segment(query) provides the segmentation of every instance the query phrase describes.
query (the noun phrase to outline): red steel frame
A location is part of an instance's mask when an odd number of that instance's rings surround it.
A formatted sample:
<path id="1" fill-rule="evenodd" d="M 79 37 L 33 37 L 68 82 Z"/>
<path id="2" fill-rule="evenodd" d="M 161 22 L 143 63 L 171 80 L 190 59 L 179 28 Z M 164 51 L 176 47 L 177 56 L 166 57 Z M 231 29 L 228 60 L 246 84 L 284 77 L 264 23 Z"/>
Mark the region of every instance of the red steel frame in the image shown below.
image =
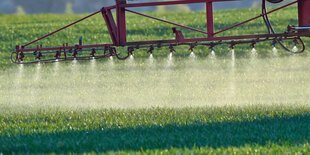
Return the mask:
<path id="1" fill-rule="evenodd" d="M 160 2 L 138 3 L 127 4 L 126 0 L 117 0 L 116 5 L 108 7 L 104 7 L 100 10 L 90 15 L 64 27 L 26 44 L 21 46 L 16 46 L 16 53 L 22 52 L 47 51 L 58 50 L 62 51 L 75 49 L 94 48 L 106 47 L 123 46 L 131 46 L 136 47 L 141 45 L 176 44 L 188 43 L 203 42 L 214 41 L 231 40 L 254 39 L 262 38 L 283 37 L 301 37 L 305 36 L 310 37 L 310 32 L 308 31 L 290 33 L 268 34 L 239 35 L 237 36 L 227 36 L 217 37 L 218 34 L 254 20 L 279 10 L 297 3 L 299 4 L 299 22 L 300 26 L 310 26 L 310 0 L 299 0 L 292 2 L 280 7 L 270 11 L 265 14 L 261 14 L 257 16 L 232 26 L 216 32 L 214 32 L 213 9 L 213 2 L 237 1 L 235 0 L 190 0 L 168 1 Z M 72 46 L 64 45 L 60 47 L 48 47 L 26 48 L 26 47 L 69 27 L 95 15 L 101 12 L 106 24 L 113 44 L 81 45 L 76 45 Z M 195 38 L 185 39 L 181 31 L 174 29 L 174 33 L 176 33 L 176 40 L 155 40 L 132 42 L 127 42 L 126 35 L 126 12 L 128 12 L 163 22 L 187 29 L 205 34 L 207 36 L 203 38 Z M 205 3 L 206 7 L 206 16 L 207 26 L 206 31 L 193 28 L 186 26 L 161 19 L 140 13 L 130 10 L 127 8 L 166 5 L 190 4 L 192 3 Z M 114 20 L 112 13 L 113 8 L 116 10 L 116 20 Z"/>

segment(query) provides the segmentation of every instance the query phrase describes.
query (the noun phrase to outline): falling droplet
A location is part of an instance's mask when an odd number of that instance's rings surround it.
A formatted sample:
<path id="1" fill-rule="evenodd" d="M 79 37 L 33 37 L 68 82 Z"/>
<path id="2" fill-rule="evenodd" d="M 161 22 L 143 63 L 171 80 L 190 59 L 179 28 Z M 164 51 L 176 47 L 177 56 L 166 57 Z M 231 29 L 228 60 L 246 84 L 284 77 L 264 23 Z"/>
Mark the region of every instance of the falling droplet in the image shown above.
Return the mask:
<path id="1" fill-rule="evenodd" d="M 167 66 L 168 67 L 170 67 L 171 66 L 173 62 L 172 63 L 173 53 L 171 51 L 168 57 Z"/>
<path id="2" fill-rule="evenodd" d="M 234 70 L 235 64 L 235 50 L 233 48 L 231 51 L 232 60 L 231 65 Z"/>
<path id="3" fill-rule="evenodd" d="M 154 60 L 153 54 L 150 54 L 149 59 L 149 63 L 152 64 L 153 64 Z"/>
<path id="4" fill-rule="evenodd" d="M 41 63 L 39 61 L 37 64 L 37 70 L 40 70 L 41 66 Z"/>
<path id="5" fill-rule="evenodd" d="M 279 55 L 278 54 L 278 51 L 276 47 L 273 47 L 272 51 L 275 56 Z"/>
<path id="6" fill-rule="evenodd" d="M 59 66 L 59 62 L 57 60 L 54 64 L 54 75 L 57 75 L 58 74 Z"/>
<path id="7" fill-rule="evenodd" d="M 169 55 L 168 60 L 171 61 L 172 61 L 173 54 L 172 51 Z"/>
<path id="8" fill-rule="evenodd" d="M 210 56 L 210 58 L 214 59 L 215 57 L 216 59 L 216 55 L 214 50 L 212 50 Z"/>
<path id="9" fill-rule="evenodd" d="M 231 51 L 232 60 L 235 61 L 235 50 L 233 48 Z"/>
<path id="10" fill-rule="evenodd" d="M 135 60 L 133 55 L 130 55 L 129 57 L 129 61 L 128 59 L 127 64 L 131 66 L 135 66 L 136 65 Z"/>
<path id="11" fill-rule="evenodd" d="M 236 69 L 235 64 L 235 51 L 233 48 L 231 51 L 232 62 L 231 60 L 231 69 L 229 79 L 230 79 L 229 82 L 229 88 L 230 90 L 228 95 L 230 98 L 230 100 L 234 100 L 236 95 L 236 89 L 237 87 L 236 82 L 235 69 L 236 71 L 235 67 Z"/>
<path id="12" fill-rule="evenodd" d="M 38 63 L 36 69 L 35 78 L 36 84 L 35 82 L 36 86 L 40 81 L 41 75 L 41 65 L 42 64 Z"/>
<path id="13" fill-rule="evenodd" d="M 150 54 L 149 58 L 152 63 L 154 59 L 153 54 Z"/>
<path id="14" fill-rule="evenodd" d="M 297 46 L 294 46 L 292 50 L 293 52 L 297 52 L 298 50 Z"/>
<path id="15" fill-rule="evenodd" d="M 111 55 L 108 60 L 108 65 L 109 63 L 110 67 L 113 67 L 114 63 L 113 59 L 114 59 Z"/>
<path id="16" fill-rule="evenodd" d="M 94 71 L 96 67 L 96 59 L 94 59 L 94 56 L 90 63 L 92 71 L 93 70 Z"/>
<path id="17" fill-rule="evenodd" d="M 251 57 L 256 57 L 258 54 L 256 49 L 254 48 L 252 48 L 251 53 Z"/>
<path id="18" fill-rule="evenodd" d="M 196 56 L 194 52 L 191 52 L 190 57 L 191 58 L 195 58 Z"/>
<path id="19" fill-rule="evenodd" d="M 75 57 L 73 61 L 72 60 L 73 64 L 75 64 L 77 63 L 77 59 Z"/>
<path id="20" fill-rule="evenodd" d="M 20 64 L 19 69 L 19 74 L 21 75 L 23 72 L 24 65 L 22 64 Z"/>

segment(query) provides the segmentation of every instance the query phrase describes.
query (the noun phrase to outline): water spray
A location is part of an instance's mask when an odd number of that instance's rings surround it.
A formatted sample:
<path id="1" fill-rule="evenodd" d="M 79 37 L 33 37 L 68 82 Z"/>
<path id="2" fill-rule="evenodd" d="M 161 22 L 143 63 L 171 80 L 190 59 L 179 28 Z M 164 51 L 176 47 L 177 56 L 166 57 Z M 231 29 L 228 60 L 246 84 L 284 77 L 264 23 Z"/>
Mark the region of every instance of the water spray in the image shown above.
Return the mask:
<path id="1" fill-rule="evenodd" d="M 210 53 L 211 58 L 215 58 L 216 56 L 214 49 L 215 45 L 213 44 L 212 43 L 209 47 L 210 51 L 211 49 L 211 55 Z"/>

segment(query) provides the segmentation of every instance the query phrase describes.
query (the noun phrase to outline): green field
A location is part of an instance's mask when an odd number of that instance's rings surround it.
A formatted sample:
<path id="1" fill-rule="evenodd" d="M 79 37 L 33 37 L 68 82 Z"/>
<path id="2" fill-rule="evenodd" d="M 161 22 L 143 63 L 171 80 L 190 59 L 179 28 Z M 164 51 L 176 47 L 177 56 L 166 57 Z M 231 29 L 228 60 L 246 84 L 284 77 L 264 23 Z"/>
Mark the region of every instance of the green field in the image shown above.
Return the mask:
<path id="1" fill-rule="evenodd" d="M 42 15 L 28 15 L 24 16 L 16 15 L 1 15 L 0 31 L 1 29 L 0 38 L 1 45 L 0 49 L 1 67 L 11 65 L 9 58 L 9 53 L 15 50 L 15 45 L 21 45 L 27 43 L 52 31 L 62 27 L 87 15 L 62 15 L 44 14 Z M 111 43 L 109 34 L 103 19 L 100 14 L 87 20 L 56 34 L 37 43 L 33 47 L 41 44 L 44 46 L 62 46 L 63 42 L 72 45 L 78 44 L 78 40 L 82 35 L 84 44 L 92 44 Z M 131 14 L 127 14 L 127 41 L 136 41 L 156 39 L 174 39 L 175 36 L 171 28 L 175 26 L 168 24 Z M 214 17 L 215 31 L 223 29 L 260 14 L 260 9 L 244 9 L 240 10 L 234 10 L 216 11 Z M 169 12 L 171 13 L 151 13 L 151 15 L 202 30 L 206 29 L 206 16 L 204 12 L 178 13 Z M 287 31 L 287 25 L 298 25 L 298 19 L 296 6 L 287 8 L 269 15 L 276 31 L 280 33 Z M 267 33 L 266 28 L 262 19 L 258 19 L 254 21 L 243 25 L 237 28 L 219 34 L 218 36 L 233 35 Z M 186 38 L 195 37 L 205 37 L 205 35 L 197 32 L 181 28 L 177 28 L 182 31 Z M 256 48 L 261 51 L 263 57 L 266 49 L 271 49 L 270 43 L 266 43 L 258 44 Z M 250 45 L 238 45 L 237 56 L 243 56 Z M 215 48 L 217 55 L 223 55 L 227 54 L 227 45 L 223 46 L 218 46 Z M 195 53 L 203 57 L 210 53 L 207 47 L 198 47 L 203 50 L 196 50 Z M 188 54 L 187 47 L 177 48 L 177 55 L 183 56 Z M 154 56 L 165 56 L 169 53 L 167 49 L 165 50 L 160 49 L 155 51 Z M 148 57 L 146 49 L 142 49 L 135 53 L 138 57 Z M 126 49 L 118 49 L 122 53 L 126 53 Z M 287 54 L 285 51 L 281 54 Z"/>
<path id="2" fill-rule="evenodd" d="M 271 53 L 270 43 L 261 43 L 256 47 L 258 56 L 251 56 L 248 44 L 236 47 L 236 60 L 232 59 L 228 47 L 222 46 L 215 48 L 217 59 L 209 58 L 210 51 L 206 46 L 195 50 L 196 57 L 188 60 L 187 48 L 178 48 L 172 61 L 166 62 L 169 51 L 165 49 L 155 50 L 154 59 L 151 63 L 145 50 L 139 50 L 135 55 L 135 59 L 123 62 L 115 61 L 75 62 L 17 66 L 10 63 L 9 58 L 16 44 L 22 44 L 80 18 L 85 15 L 58 15 L 47 14 L 22 16 L 12 15 L 0 15 L 0 91 L 0 153 L 7 154 L 77 153 L 142 154 L 310 154 L 310 102 L 309 52 L 299 55 L 293 56 L 280 49 L 276 57 Z M 65 31 L 43 40 L 40 44 L 59 47 L 64 41 L 72 45 L 77 43 L 80 36 L 84 36 L 84 44 L 109 43 L 109 37 L 103 19 L 99 15 Z M 155 39 L 173 39 L 172 26 L 130 15 L 128 17 L 128 40 L 133 41 Z M 216 11 L 215 22 L 216 31 L 261 13 L 259 9 L 234 10 Z M 205 15 L 201 11 L 190 13 L 149 13 L 155 16 L 200 29 L 204 28 Z M 296 8 L 288 8 L 270 16 L 278 32 L 284 32 L 288 24 L 297 25 Z M 228 32 L 221 35 L 264 33 L 266 31 L 261 19 Z M 184 30 L 185 37 L 204 37 L 201 34 Z M 309 44 L 308 38 L 305 43 Z"/>
<path id="3" fill-rule="evenodd" d="M 309 116 L 310 108 L 298 107 L 300 108 L 282 106 L 264 107 L 234 108 L 230 107 L 218 108 L 212 108 L 208 107 L 201 109 L 196 108 L 176 109 L 121 110 L 62 111 L 53 111 L 43 110 L 33 113 L 1 115 L 1 130 L 0 145 L 1 152 L 8 153 L 14 152 L 19 153 L 31 152 L 34 153 L 67 153 L 72 152 L 81 153 L 110 152 L 163 154 L 175 154 L 179 153 L 186 154 L 194 153 L 243 154 L 271 154 L 269 153 L 285 154 L 294 152 L 297 153 L 309 154 L 310 149 L 309 140 Z"/>

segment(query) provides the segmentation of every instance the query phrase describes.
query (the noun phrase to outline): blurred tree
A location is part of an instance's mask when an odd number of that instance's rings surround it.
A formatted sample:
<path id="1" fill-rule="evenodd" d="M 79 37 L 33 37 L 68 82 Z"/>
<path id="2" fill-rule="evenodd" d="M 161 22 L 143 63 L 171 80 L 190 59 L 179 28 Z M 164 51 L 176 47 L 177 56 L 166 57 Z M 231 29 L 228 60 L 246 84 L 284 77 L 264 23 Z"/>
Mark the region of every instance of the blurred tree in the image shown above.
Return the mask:
<path id="1" fill-rule="evenodd" d="M 190 12 L 191 10 L 188 5 L 179 4 L 179 5 L 162 6 L 157 6 L 156 12 L 164 12 L 168 11 L 179 12 Z"/>
<path id="2" fill-rule="evenodd" d="M 65 13 L 66 9 L 67 3 L 72 3 L 72 9 L 74 13 L 88 13 L 93 12 L 99 10 L 103 6 L 107 6 L 115 4 L 115 0 L 0 0 L 0 12 L 7 13 L 16 13 L 17 6 L 21 6 L 27 14 L 40 13 Z M 261 3 L 261 0 L 239 0 L 241 1 L 223 2 L 218 2 L 214 3 L 214 8 L 217 9 L 238 8 L 242 8 L 259 7 Z M 162 7 L 163 8 L 149 7 L 143 7 L 141 8 L 131 8 L 134 10 L 144 12 L 149 12 L 156 11 L 165 10 L 168 8 Z M 205 11 L 205 3 L 199 3 L 197 4 L 190 4 L 185 6 L 189 6 L 190 10 L 195 11 Z M 164 1 L 166 0 L 133 0 L 128 2 L 130 3 L 145 2 Z M 170 10 L 180 10 L 184 9 L 188 12 L 188 9 L 185 9 L 182 5 L 182 7 L 173 8 Z M 280 5 L 293 1 L 294 0 L 286 0 L 282 3 Z M 280 4 L 272 4 L 268 3 L 268 5 L 278 5 Z"/>
<path id="3" fill-rule="evenodd" d="M 73 14 L 74 13 L 72 9 L 72 3 L 68 2 L 66 5 L 65 14 Z"/>
<path id="4" fill-rule="evenodd" d="M 191 10 L 188 5 L 180 4 L 178 5 L 174 5 L 166 6 L 166 8 L 168 11 L 179 12 L 190 12 Z"/>
<path id="5" fill-rule="evenodd" d="M 11 0 L 15 5 L 16 6 L 20 6 L 24 8 L 25 12 L 30 13 L 64 13 L 65 7 L 67 2 L 69 2 L 69 0 Z"/>
<path id="6" fill-rule="evenodd" d="M 166 12 L 166 7 L 164 6 L 157 6 L 156 11 L 157 12 Z"/>
<path id="7" fill-rule="evenodd" d="M 100 9 L 104 6 L 108 6 L 116 4 L 114 0 L 71 0 L 74 5 L 73 4 L 74 11 L 75 13 L 79 13 L 92 12 L 96 11 Z"/>
<path id="8" fill-rule="evenodd" d="M 188 5 L 184 4 L 180 4 L 176 5 L 172 5 L 162 6 L 157 6 L 156 9 L 157 12 L 174 11 L 175 12 L 190 12 L 191 10 Z M 170 1 L 168 0 L 164 0 L 165 1 Z M 164 1 L 162 0 L 160 0 L 160 1 Z"/>
<path id="9" fill-rule="evenodd" d="M 25 15 L 26 14 L 23 8 L 21 7 L 23 6 L 17 6 L 16 14 L 19 15 Z"/>

